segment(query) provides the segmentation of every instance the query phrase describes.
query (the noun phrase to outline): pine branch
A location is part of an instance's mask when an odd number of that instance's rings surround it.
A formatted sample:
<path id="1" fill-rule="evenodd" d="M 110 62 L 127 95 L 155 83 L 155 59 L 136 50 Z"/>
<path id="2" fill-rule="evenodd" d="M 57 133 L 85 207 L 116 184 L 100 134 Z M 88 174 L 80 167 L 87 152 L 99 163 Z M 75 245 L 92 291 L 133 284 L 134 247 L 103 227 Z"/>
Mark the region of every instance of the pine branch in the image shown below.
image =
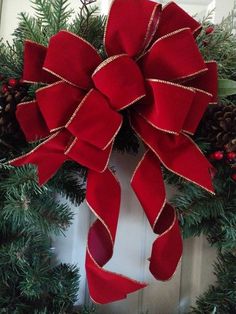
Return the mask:
<path id="1" fill-rule="evenodd" d="M 92 2 L 93 3 L 97 1 L 82 1 L 82 6 L 79 13 L 77 15 L 73 20 L 69 27 L 69 30 L 80 36 L 88 41 L 98 50 L 104 55 L 103 48 L 103 35 L 105 26 L 106 18 L 103 16 L 97 14 L 98 10 L 98 6 L 91 6 Z"/>
<path id="2" fill-rule="evenodd" d="M 73 215 L 68 205 L 66 204 L 60 203 L 56 199 L 52 199 L 52 191 L 47 192 L 49 193 L 45 193 L 39 197 L 31 205 L 36 213 L 37 216 L 35 220 L 35 225 L 28 226 L 27 230 L 33 232 L 38 230 L 47 234 L 51 234 L 52 232 L 56 235 L 66 230 L 70 225 L 73 219 Z M 45 197 L 49 198 L 47 202 L 45 202 Z M 44 203 L 44 206 L 41 205 Z"/>
<path id="3" fill-rule="evenodd" d="M 36 95 L 36 92 L 38 89 L 43 87 L 47 85 L 40 83 L 35 83 L 37 84 L 33 84 L 29 86 L 28 93 L 29 98 L 33 99 L 31 100 L 35 99 Z"/>
<path id="4" fill-rule="evenodd" d="M 52 2 L 53 9 L 53 13 L 54 31 L 57 32 L 62 29 L 66 29 L 68 25 L 68 20 L 71 18 L 73 11 L 72 9 L 69 9 L 69 4 L 70 4 L 68 0 L 54 0 L 53 4 Z"/>
<path id="5" fill-rule="evenodd" d="M 79 288 L 79 279 L 80 277 L 78 273 L 78 269 L 74 266 L 69 266 L 65 264 L 61 264 L 52 270 L 52 277 L 55 285 L 50 286 L 54 288 L 49 291 L 53 304 L 53 308 L 59 312 L 57 313 L 62 313 L 63 311 L 67 311 L 72 314 L 73 309 L 73 305 L 77 299 L 77 295 Z"/>
<path id="6" fill-rule="evenodd" d="M 96 308 L 93 304 L 92 306 L 85 306 L 81 309 L 82 310 L 77 313 L 79 314 L 87 314 L 98 313 L 96 312 Z"/>
<path id="7" fill-rule="evenodd" d="M 73 12 L 73 10 L 68 8 L 70 4 L 69 0 L 55 0 L 51 1 L 47 0 L 32 0 L 33 6 L 35 10 L 36 14 L 36 18 L 40 20 L 44 28 L 47 33 L 47 37 L 49 38 L 53 35 L 57 33 L 59 30 L 68 28 L 67 27 L 68 21 L 71 17 Z"/>
<path id="8" fill-rule="evenodd" d="M 35 14 L 36 18 L 41 21 L 42 25 L 46 28 L 50 28 L 53 30 L 54 30 L 53 19 L 53 15 L 51 3 L 50 2 L 52 1 L 46 0 L 31 0 Z"/>
<path id="9" fill-rule="evenodd" d="M 177 210 L 183 231 L 183 237 L 198 236 L 202 233 L 206 235 L 210 243 L 221 249 L 233 249 L 236 245 L 236 217 L 235 213 L 236 201 L 236 195 L 235 184 L 231 179 L 231 168 L 227 165 L 223 165 L 221 166 L 216 163 L 215 167 L 217 167 L 218 171 L 214 179 L 214 183 L 216 194 L 217 195 L 213 196 L 192 184 L 186 183 L 186 181 L 179 181 L 179 191 L 175 197 L 171 201 L 174 206 Z M 169 183 L 175 184 L 177 181 L 172 181 L 173 175 L 166 173 L 166 178 Z"/>
<path id="10" fill-rule="evenodd" d="M 224 253 L 219 255 L 217 262 L 214 267 L 215 271 L 214 272 L 217 278 L 215 286 L 211 285 L 208 290 L 197 300 L 196 307 L 192 308 L 190 313 L 195 314 L 210 314 L 214 313 L 225 314 L 234 314 L 236 311 L 236 256 L 231 253 Z"/>
<path id="11" fill-rule="evenodd" d="M 227 18 L 223 19 L 219 25 L 212 25 L 211 18 L 211 13 L 207 16 L 203 22 L 203 30 L 197 40 L 200 49 L 203 56 L 205 60 L 215 60 L 218 65 L 218 71 L 221 78 L 236 79 L 236 58 L 235 54 L 236 46 L 236 39 L 233 33 L 233 29 L 234 25 L 232 21 L 234 20 L 234 13 L 232 12 Z M 211 25 L 214 29 L 213 33 L 207 34 L 206 30 Z"/>
<path id="12" fill-rule="evenodd" d="M 2 203 L 1 216 L 8 225 L 11 229 L 13 233 L 18 232 L 26 232 L 30 233 L 35 232 L 42 232 L 46 234 L 51 234 L 52 232 L 56 234 L 65 230 L 71 223 L 73 216 L 68 206 L 60 203 L 56 200 L 54 192 L 47 186 L 39 187 L 37 181 L 37 175 L 35 167 L 29 166 L 17 168 L 11 168 L 8 176 L 5 177 L 0 183 L 0 191 L 4 197 Z"/>
<path id="13" fill-rule="evenodd" d="M 0 168 L 0 195 L 1 197 L 0 210 L 0 306 L 2 313 L 72 313 L 73 304 L 77 297 L 78 287 L 78 271 L 75 267 L 67 265 L 59 265 L 54 267 L 52 263 L 53 252 L 51 248 L 51 243 L 50 236 L 64 230 L 70 223 L 72 216 L 70 209 L 65 205 L 59 203 L 55 198 L 55 194 L 48 186 L 38 187 L 35 168 L 30 166 L 18 168 L 3 164 Z"/>
<path id="14" fill-rule="evenodd" d="M 79 206 L 83 202 L 85 198 L 86 188 L 86 173 L 87 175 L 86 169 L 75 163 L 71 162 L 66 162 L 61 168 L 54 177 L 50 180 L 49 185 L 51 189 L 65 197 L 69 200 L 75 205 Z"/>
<path id="15" fill-rule="evenodd" d="M 51 276 L 48 275 L 51 267 L 49 263 L 43 263 L 39 260 L 31 266 L 30 264 L 28 268 L 23 270 L 22 275 L 21 281 L 19 285 L 19 288 L 21 295 L 31 301 L 37 300 L 39 295 L 44 295 L 46 290 L 49 285 L 50 287 Z"/>
<path id="16" fill-rule="evenodd" d="M 22 42 L 15 39 L 14 38 L 12 46 L 8 42 L 4 43 L 1 39 L 0 42 L 0 71 L 2 76 L 7 77 L 12 77 L 19 78 L 22 76 L 23 68 L 23 46 Z"/>
<path id="17" fill-rule="evenodd" d="M 22 42 L 27 39 L 44 45 L 48 42 L 43 31 L 41 20 L 36 18 L 32 17 L 25 13 L 20 13 L 19 16 L 19 25 L 15 32 L 13 34 L 17 40 L 21 40 Z"/>
<path id="18" fill-rule="evenodd" d="M 35 167 L 30 165 L 19 167 L 14 167 L 10 165 L 6 164 L 0 164 L 0 176 L 4 176 L 4 180 L 0 183 L 0 189 L 5 192 L 9 195 L 11 192 L 16 194 L 17 196 L 18 190 L 22 190 L 22 192 L 28 193 L 32 193 L 36 196 L 37 196 L 44 193 L 48 191 L 48 187 L 44 185 L 40 187 L 38 184 L 37 173 L 37 172 Z M 9 169 L 9 173 L 4 172 Z M 1 170 L 3 170 L 2 174 Z"/>

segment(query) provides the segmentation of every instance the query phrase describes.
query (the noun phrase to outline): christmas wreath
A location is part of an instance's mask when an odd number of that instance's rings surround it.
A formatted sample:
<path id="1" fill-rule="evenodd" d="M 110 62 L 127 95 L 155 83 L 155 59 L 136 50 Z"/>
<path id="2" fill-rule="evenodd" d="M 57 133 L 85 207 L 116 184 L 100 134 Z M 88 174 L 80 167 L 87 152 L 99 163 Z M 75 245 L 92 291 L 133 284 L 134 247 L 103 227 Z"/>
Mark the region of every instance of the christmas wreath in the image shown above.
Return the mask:
<path id="1" fill-rule="evenodd" d="M 1 65 L 4 77 L 12 77 L 2 84 L 2 98 L 5 106 L 2 110 L 2 143 L 5 149 L 2 157 L 10 160 L 2 165 L 2 172 L 8 182 L 16 174 L 30 171 L 32 176 L 27 182 L 18 182 L 18 187 L 22 190 L 21 205 L 27 207 L 31 202 L 29 189 L 33 189 L 38 194 L 60 192 L 79 204 L 85 198 L 97 220 L 89 229 L 86 257 L 86 270 L 89 289 L 92 300 L 102 304 L 125 298 L 127 294 L 143 288 L 147 285 L 102 268 L 112 257 L 119 214 L 121 187 L 113 170 L 108 167 L 112 150 L 137 152 L 142 141 L 146 150 L 133 175 L 131 185 L 157 237 L 153 244 L 150 261 L 150 271 L 157 280 L 168 280 L 174 273 L 182 254 L 182 238 L 179 225 L 183 226 L 184 234 L 199 234 L 205 226 L 206 235 L 213 235 L 213 230 L 208 231 L 205 219 L 195 220 L 197 214 L 192 203 L 195 199 L 202 199 L 195 206 L 203 207 L 204 200 L 218 211 L 218 196 L 227 192 L 234 183 L 235 176 L 232 164 L 236 157 L 235 149 L 234 119 L 235 107 L 232 96 L 236 91 L 234 73 L 235 58 L 228 56 L 222 61 L 220 51 L 210 46 L 227 30 L 208 25 L 208 20 L 203 23 L 208 26 L 202 32 L 202 25 L 173 2 L 163 7 L 159 4 L 148 0 L 113 0 L 107 20 L 93 15 L 88 2 L 83 2 L 80 14 L 70 25 L 68 21 L 72 13 L 68 8 L 68 1 L 42 2 L 34 0 L 40 22 L 23 14 L 12 47 L 1 46 Z M 179 187 L 179 192 L 171 203 L 166 200 L 164 180 Z M 228 36 L 220 40 L 232 50 L 236 45 L 228 30 Z M 221 208 L 213 218 L 217 219 L 226 208 L 221 195 Z M 25 166 L 29 164 L 37 165 L 39 184 L 37 186 L 35 168 Z M 223 186 L 221 174 L 232 173 Z M 231 222 L 232 233 L 236 234 L 236 223 Z M 68 223 L 72 217 L 63 207 Z M 80 174 L 80 179 L 73 176 L 76 172 Z M 186 214 L 191 206 L 191 217 Z M 12 65 L 12 58 L 16 59 L 16 65 Z M 205 155 L 201 151 L 194 140 L 200 145 Z M 7 141 L 7 131 L 12 142 Z M 219 162 L 227 159 L 225 165 Z M 19 154 L 19 149 L 23 150 L 24 154 Z M 18 169 L 11 166 L 24 166 Z M 4 209 L 8 200 L 4 200 Z M 62 224 L 59 229 L 67 227 Z"/>

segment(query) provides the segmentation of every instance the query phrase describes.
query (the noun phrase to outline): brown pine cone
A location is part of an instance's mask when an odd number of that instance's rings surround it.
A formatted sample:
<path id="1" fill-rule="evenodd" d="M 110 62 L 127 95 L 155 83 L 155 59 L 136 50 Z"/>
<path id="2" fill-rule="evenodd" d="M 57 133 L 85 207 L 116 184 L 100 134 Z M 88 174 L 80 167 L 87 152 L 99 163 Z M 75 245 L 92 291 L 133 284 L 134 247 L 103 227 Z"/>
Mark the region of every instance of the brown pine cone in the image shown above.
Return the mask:
<path id="1" fill-rule="evenodd" d="M 5 85 L 0 92 L 0 159 L 4 158 L 14 151 L 18 147 L 25 144 L 25 139 L 16 119 L 15 113 L 17 105 L 22 102 L 29 100 L 27 93 L 28 87 L 21 84 L 17 84 L 17 85 L 13 87 Z"/>
<path id="2" fill-rule="evenodd" d="M 210 105 L 205 115 L 202 120 L 198 132 L 200 136 L 206 138 L 212 145 L 215 150 L 222 149 L 226 148 L 227 151 L 236 151 L 236 105 L 218 104 L 216 105 Z"/>
<path id="3" fill-rule="evenodd" d="M 226 146 L 225 144 L 225 148 L 227 152 L 236 152 L 236 137 L 230 141 L 229 140 L 229 144 L 228 142 Z"/>

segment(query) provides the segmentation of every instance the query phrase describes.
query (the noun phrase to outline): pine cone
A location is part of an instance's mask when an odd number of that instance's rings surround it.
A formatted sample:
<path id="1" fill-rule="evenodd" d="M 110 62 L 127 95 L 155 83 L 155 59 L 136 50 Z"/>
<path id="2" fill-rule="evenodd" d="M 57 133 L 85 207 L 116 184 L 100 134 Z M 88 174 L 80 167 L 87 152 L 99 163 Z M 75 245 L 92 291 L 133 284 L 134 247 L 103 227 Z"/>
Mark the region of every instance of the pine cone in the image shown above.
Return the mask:
<path id="1" fill-rule="evenodd" d="M 236 152 L 236 135 L 235 138 L 230 141 L 225 146 L 226 151 L 229 152 Z"/>
<path id="2" fill-rule="evenodd" d="M 216 105 L 210 105 L 200 125 L 198 132 L 199 135 L 204 138 L 212 144 L 212 148 L 215 150 L 219 149 L 223 150 L 224 148 L 228 151 L 236 151 L 236 105 L 218 104 Z"/>
<path id="3" fill-rule="evenodd" d="M 29 100 L 27 93 L 27 87 L 22 85 L 18 85 L 14 87 L 7 86 L 0 91 L 0 159 L 4 158 L 10 154 L 15 148 L 21 145 L 25 144 L 25 139 L 16 119 L 15 113 L 17 105 L 22 102 Z"/>

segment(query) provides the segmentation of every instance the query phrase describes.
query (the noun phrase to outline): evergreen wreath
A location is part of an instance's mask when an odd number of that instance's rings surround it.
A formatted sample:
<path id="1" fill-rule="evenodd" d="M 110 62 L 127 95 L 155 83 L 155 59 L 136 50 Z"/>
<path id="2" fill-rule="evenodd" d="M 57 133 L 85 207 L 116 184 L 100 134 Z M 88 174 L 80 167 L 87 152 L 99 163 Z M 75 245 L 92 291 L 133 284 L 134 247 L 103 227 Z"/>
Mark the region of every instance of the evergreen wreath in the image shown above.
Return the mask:
<path id="1" fill-rule="evenodd" d="M 13 34 L 13 44 L 1 42 L 0 49 L 0 69 L 2 85 L 0 99 L 0 144 L 1 174 L 0 191 L 2 198 L 0 205 L 0 278 L 0 303 L 1 313 L 74 313 L 73 303 L 75 302 L 79 283 L 78 270 L 73 266 L 52 263 L 54 256 L 51 246 L 51 236 L 65 231 L 74 217 L 67 205 L 59 204 L 54 195 L 58 192 L 77 205 L 85 200 L 87 168 L 71 161 L 65 163 L 54 177 L 45 186 L 38 186 L 35 167 L 27 166 L 16 168 L 8 165 L 8 161 L 32 149 L 32 145 L 27 143 L 15 117 L 15 110 L 19 103 L 34 100 L 36 90 L 42 85 L 28 84 L 22 83 L 24 40 L 30 40 L 46 46 L 50 38 L 62 29 L 66 29 L 89 41 L 104 58 L 103 36 L 106 18 L 96 14 L 97 8 L 91 5 L 94 1 L 82 1 L 82 6 L 72 22 L 70 22 L 74 13 L 69 8 L 69 0 L 32 0 L 35 10 L 34 18 L 21 12 L 19 26 Z M 234 129 L 236 120 L 235 100 L 236 86 L 236 40 L 233 34 L 234 24 L 234 13 L 233 13 L 219 25 L 212 25 L 209 15 L 203 22 L 203 29 L 197 39 L 198 45 L 205 60 L 216 60 L 218 64 L 218 73 L 220 77 L 220 98 L 217 105 L 210 105 L 193 138 L 217 170 L 214 180 L 216 196 L 212 196 L 194 185 L 166 170 L 164 174 L 167 182 L 178 188 L 178 193 L 171 201 L 177 210 L 184 237 L 206 235 L 210 243 L 218 248 L 219 255 L 215 270 L 217 277 L 217 284 L 211 287 L 197 302 L 191 313 L 219 313 L 227 314 L 236 312 L 236 262 L 236 188 L 236 141 Z M 114 149 L 123 153 L 138 153 L 140 142 L 130 126 L 127 112 L 124 110 L 122 126 L 115 140 Z M 84 308 L 81 313 L 92 313 L 94 309 Z"/>

